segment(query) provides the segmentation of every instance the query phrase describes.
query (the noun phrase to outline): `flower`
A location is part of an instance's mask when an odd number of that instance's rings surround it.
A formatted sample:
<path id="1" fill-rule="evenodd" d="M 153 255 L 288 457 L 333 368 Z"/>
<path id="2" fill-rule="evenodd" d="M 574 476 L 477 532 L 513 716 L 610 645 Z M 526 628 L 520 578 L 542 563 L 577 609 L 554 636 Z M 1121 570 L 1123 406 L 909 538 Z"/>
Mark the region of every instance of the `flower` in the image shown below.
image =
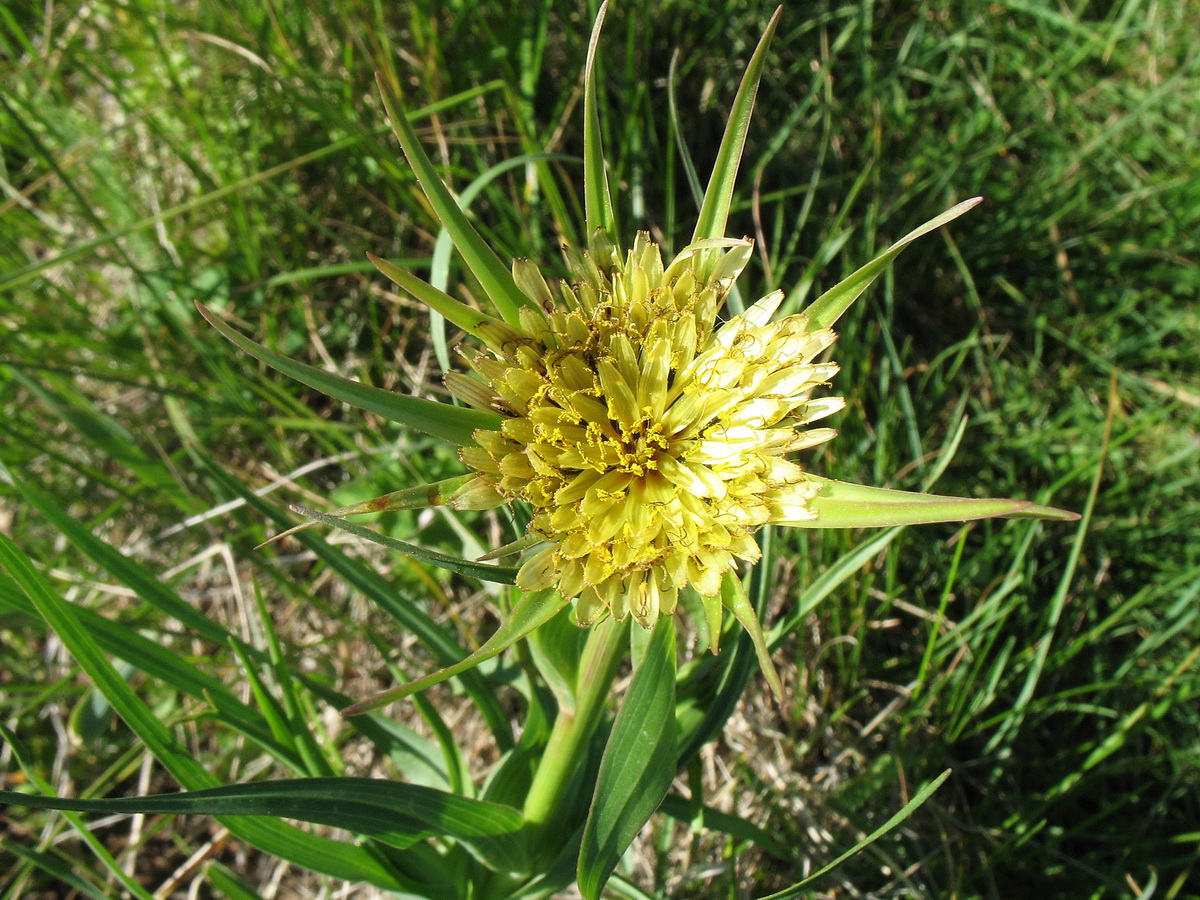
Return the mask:
<path id="1" fill-rule="evenodd" d="M 714 241 L 687 247 L 665 268 L 659 248 L 641 233 L 624 259 L 611 244 L 570 256 L 571 280 L 552 288 L 528 260 L 515 263 L 514 280 L 538 305 L 521 308 L 518 325 L 491 340 L 498 350 L 470 357 L 470 366 L 484 382 L 450 372 L 446 386 L 464 401 L 504 416 L 499 430 L 476 430 L 477 446 L 461 448 L 460 455 L 504 501 L 523 500 L 532 508 L 531 532 L 549 543 L 521 566 L 516 584 L 529 592 L 553 587 L 563 598 L 576 599 L 579 624 L 631 615 L 644 627 L 674 612 L 680 590 L 690 584 L 703 598 L 714 598 L 737 559 L 754 564 L 761 555 L 753 536 L 764 524 L 815 518 L 810 502 L 820 489 L 787 454 L 834 438 L 834 429 L 807 426 L 843 408 L 842 398 L 811 398 L 839 369 L 819 359 L 836 338 L 831 328 L 812 328 L 803 314 L 770 321 L 784 296 L 777 290 L 718 328 L 717 313 L 750 255 L 750 241 Z"/>

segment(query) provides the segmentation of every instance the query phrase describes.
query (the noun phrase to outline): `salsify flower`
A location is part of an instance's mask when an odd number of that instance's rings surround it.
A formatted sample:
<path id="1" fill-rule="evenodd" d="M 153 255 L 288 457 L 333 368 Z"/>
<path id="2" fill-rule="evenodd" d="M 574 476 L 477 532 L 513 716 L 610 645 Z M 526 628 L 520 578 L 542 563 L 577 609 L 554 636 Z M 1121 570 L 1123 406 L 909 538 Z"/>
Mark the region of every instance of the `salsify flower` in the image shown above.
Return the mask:
<path id="1" fill-rule="evenodd" d="M 623 258 L 614 246 L 572 255 L 571 278 L 552 288 L 532 264 L 520 260 L 514 267 L 515 282 L 537 304 L 520 309 L 517 327 L 497 326 L 490 341 L 498 349 L 469 358 L 479 380 L 451 372 L 446 385 L 466 403 L 504 416 L 499 430 L 476 431 L 477 447 L 464 447 L 459 455 L 495 493 L 496 503 L 523 499 L 533 510 L 530 532 L 548 543 L 521 566 L 516 583 L 525 590 L 555 589 L 563 598 L 576 598 L 579 624 L 631 615 L 645 627 L 675 610 L 680 591 L 689 585 L 703 597 L 718 597 L 722 578 L 741 560 L 754 564 L 761 554 L 753 535 L 765 524 L 816 518 L 809 504 L 820 489 L 787 454 L 827 441 L 837 433 L 831 428 L 809 426 L 844 407 L 843 399 L 811 396 L 837 372 L 837 364 L 819 360 L 835 339 L 832 329 L 811 327 L 803 314 L 770 321 L 784 294 L 778 290 L 717 328 L 717 314 L 752 250 L 749 241 L 706 241 L 687 247 L 665 267 L 659 247 L 641 233 Z"/>
<path id="2" fill-rule="evenodd" d="M 504 266 L 458 207 L 381 78 L 380 89 L 397 138 L 427 198 L 494 308 L 477 311 L 383 259 L 367 256 L 400 287 L 479 341 L 481 347 L 463 354 L 472 373 L 448 372 L 445 384 L 467 409 L 367 387 L 274 354 L 235 332 L 201 306 L 213 326 L 252 355 L 321 391 L 458 444 L 468 474 L 324 513 L 297 508 L 314 521 L 327 522 L 461 572 L 515 582 L 525 593 L 496 635 L 463 662 L 347 710 L 364 713 L 498 653 L 573 601 L 579 624 L 631 617 L 646 628 L 674 613 L 684 591 L 700 597 L 714 653 L 726 608 L 748 629 L 770 685 L 781 692 L 758 618 L 737 577 L 738 563 L 753 564 L 762 556 L 754 536 L 768 523 L 804 527 L 861 527 L 954 521 L 1001 516 L 1074 519 L 1074 514 L 1021 501 L 937 497 L 835 482 L 807 470 L 794 456 L 837 435 L 820 422 L 846 405 L 840 397 L 820 395 L 839 369 L 827 356 L 836 339 L 832 326 L 906 245 L 971 209 L 981 198 L 964 201 L 912 232 L 798 313 L 777 317 L 785 294 L 776 290 L 725 322 L 720 319 L 731 288 L 751 257 L 752 242 L 723 234 L 763 60 L 780 12 L 772 18 L 742 78 L 691 243 L 669 261 L 644 232 L 621 251 L 604 166 L 596 104 L 594 61 L 604 5 L 593 28 L 585 72 L 584 184 L 587 248 L 566 248 L 568 278 L 551 283 L 529 259 Z M 461 509 L 487 509 L 518 501 L 531 511 L 527 535 L 488 556 L 527 552 L 517 569 L 460 561 L 384 537 L 346 521 L 348 515 L 445 503 Z"/>

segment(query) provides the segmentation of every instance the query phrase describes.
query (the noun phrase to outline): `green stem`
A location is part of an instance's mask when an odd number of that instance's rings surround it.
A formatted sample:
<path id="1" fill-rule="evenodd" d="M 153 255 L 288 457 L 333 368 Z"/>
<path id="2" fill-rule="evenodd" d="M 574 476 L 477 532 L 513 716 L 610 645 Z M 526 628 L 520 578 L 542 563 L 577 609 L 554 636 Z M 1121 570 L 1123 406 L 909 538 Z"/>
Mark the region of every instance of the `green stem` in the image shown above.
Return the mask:
<path id="1" fill-rule="evenodd" d="M 601 720 L 627 639 L 628 621 L 620 623 L 610 620 L 593 628 L 583 652 L 575 695 L 574 709 L 561 709 L 556 719 L 544 753 L 533 779 L 524 808 L 525 819 L 534 832 L 543 831 L 561 812 L 561 803 L 581 760 L 586 757 L 585 748 Z"/>

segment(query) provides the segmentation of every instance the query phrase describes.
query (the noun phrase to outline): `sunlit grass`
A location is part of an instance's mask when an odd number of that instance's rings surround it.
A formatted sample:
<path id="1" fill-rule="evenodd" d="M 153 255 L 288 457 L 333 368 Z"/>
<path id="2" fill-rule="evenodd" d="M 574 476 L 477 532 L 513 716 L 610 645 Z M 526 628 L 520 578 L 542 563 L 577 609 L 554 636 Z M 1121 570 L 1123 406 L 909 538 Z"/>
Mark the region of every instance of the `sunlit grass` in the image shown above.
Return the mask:
<path id="1" fill-rule="evenodd" d="M 1128 896 L 1132 885 L 1186 897 L 1197 876 L 1197 595 L 1200 589 L 1198 269 L 1187 251 L 1200 224 L 1197 17 L 1187 4 L 1117 3 L 1104 11 L 930 2 L 865 18 L 861 7 L 786 8 L 765 77 L 730 231 L 757 237 L 765 265 L 744 275 L 747 298 L 779 285 L 798 304 L 952 201 L 983 192 L 987 204 L 908 256 L 843 323 L 837 354 L 856 414 L 837 421 L 843 434 L 812 462 L 823 475 L 919 489 L 962 410 L 970 422 L 939 492 L 1023 497 L 1083 510 L 1097 470 L 1101 488 L 1075 573 L 1062 582 L 1075 532 L 1026 522 L 904 531 L 780 639 L 795 704 L 784 715 L 754 700 L 715 747 L 707 791 L 780 838 L 784 858 L 733 856 L 712 834 L 695 843 L 680 824 L 640 843 L 629 879 L 645 890 L 700 897 L 741 884 L 756 896 L 823 865 L 898 809 L 915 787 L 950 766 L 956 774 L 911 821 L 817 886 L 827 896 Z M 269 347 L 384 387 L 443 393 L 424 315 L 371 272 L 367 249 L 422 270 L 438 228 L 392 146 L 370 83 L 377 68 L 404 91 L 407 109 L 445 102 L 417 124 L 456 189 L 492 172 L 472 209 L 493 246 L 552 264 L 560 235 L 579 239 L 581 168 L 564 161 L 492 171 L 522 152 L 580 153 L 577 73 L 590 16 L 570 5 L 505 9 L 413 4 L 330 12 L 318 5 L 207 4 L 168 9 L 139 3 L 3 15 L 4 113 L 0 118 L 0 400 L 2 464 L 255 647 L 267 647 L 254 590 L 261 590 L 288 661 L 323 684 L 359 698 L 391 683 L 372 644 L 402 641 L 397 625 L 304 549 L 250 550 L 276 527 L 204 467 L 210 457 L 250 489 L 281 482 L 270 502 L 345 503 L 460 471 L 452 454 L 234 360 L 191 311 L 194 298 L 221 309 Z M 620 222 L 680 249 L 696 212 L 674 134 L 684 134 L 697 171 L 708 172 L 728 99 L 765 16 L 731 3 L 722 12 L 623 4 L 612 10 L 604 64 Z M 0 575 L 4 726 L 22 737 L 21 756 L 60 793 L 105 795 L 174 788 L 128 736 Z M 0 524 L 71 599 L 184 654 L 244 699 L 245 677 L 235 655 L 191 636 L 66 540 L 32 504 L 3 485 Z M 0 897 L 63 889 L 68 862 L 97 896 L 117 896 L 104 867 L 74 840 L 51 846 L 65 820 L 12 810 Z M 487 595 L 461 580 L 439 580 L 411 562 L 355 548 L 397 596 L 446 621 L 468 648 L 492 627 Z M 209 834 L 194 820 L 117 821 L 99 836 L 121 858 L 152 892 Z M 200 701 L 131 672 L 130 679 L 223 778 L 249 778 L 267 764 L 253 742 L 188 721 Z M 786 621 L 830 562 L 878 535 L 832 533 L 782 540 L 773 619 Z M 468 534 L 439 515 L 399 514 L 393 534 L 468 554 L 497 543 L 498 524 L 482 515 Z M 313 712 L 323 753 L 360 772 L 379 762 L 335 723 Z M 417 727 L 428 735 L 462 706 L 443 690 Z M 268 883 L 270 868 L 214 849 L 246 882 Z M 1113 375 L 1119 400 L 1106 464 L 1100 454 Z M 469 276 L 455 266 L 439 277 L 470 294 Z M 409 676 L 428 670 L 429 658 L 400 656 Z M 6 787 L 24 778 L 5 745 Z M 420 751 L 396 752 L 418 773 Z M 317 887 L 292 869 L 297 892 Z"/>

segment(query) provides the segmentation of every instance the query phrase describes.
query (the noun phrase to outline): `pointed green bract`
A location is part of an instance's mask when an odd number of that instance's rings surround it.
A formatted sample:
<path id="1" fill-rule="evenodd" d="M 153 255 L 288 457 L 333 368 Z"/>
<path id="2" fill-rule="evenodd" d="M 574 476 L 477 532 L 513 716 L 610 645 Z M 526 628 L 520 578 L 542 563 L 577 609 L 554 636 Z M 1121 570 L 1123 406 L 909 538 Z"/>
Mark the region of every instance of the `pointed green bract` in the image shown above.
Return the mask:
<path id="1" fill-rule="evenodd" d="M 340 518 L 353 515 L 361 515 L 399 510 L 421 509 L 448 504 L 457 490 L 478 477 L 472 474 L 468 474 L 396 491 L 379 497 L 335 509 L 327 514 L 333 517 Z M 319 524 L 317 519 L 299 524 L 273 536 L 255 548 L 271 544 Z"/>
<path id="2" fill-rule="evenodd" d="M 386 111 L 402 150 L 422 190 L 440 221 L 450 234 L 457 249 L 504 320 L 515 324 L 520 307 L 529 305 L 529 301 L 519 289 L 506 266 L 473 227 L 442 181 L 403 112 L 397 107 L 381 75 L 377 73 L 377 81 Z"/>
<path id="3" fill-rule="evenodd" d="M 491 638 L 476 651 L 458 662 L 417 680 L 379 694 L 370 699 L 346 708 L 341 713 L 346 716 L 354 716 L 373 711 L 453 677 L 497 655 L 557 614 L 567 603 L 553 589 L 524 594 Z"/>
<path id="4" fill-rule="evenodd" d="M 747 66 L 735 98 L 702 205 L 691 243 L 711 238 L 723 238 L 738 170 L 743 153 L 750 120 L 767 50 L 783 9 L 779 6 L 770 20 Z"/>
<path id="5" fill-rule="evenodd" d="M 975 197 L 959 203 L 906 235 L 878 256 L 816 299 L 804 311 L 814 329 L 830 328 L 850 306 L 873 282 L 908 244 L 957 218 L 981 202 L 983 197 Z"/>
<path id="6" fill-rule="evenodd" d="M 598 42 L 607 7 L 607 0 L 600 7 L 590 36 L 584 74 L 584 182 L 586 238 L 590 242 L 598 230 L 606 232 L 610 238 L 616 240 L 615 219 L 605 166 L 595 86 L 595 63 Z"/>
<path id="7" fill-rule="evenodd" d="M 523 552 L 542 542 L 543 538 L 533 533 L 527 533 L 513 541 L 509 542 L 494 549 L 479 557 L 479 561 L 505 558 L 503 557 Z"/>
<path id="8" fill-rule="evenodd" d="M 783 523 L 790 526 L 804 528 L 853 528 L 955 522 L 999 517 L 1074 521 L 1079 518 L 1078 514 L 1019 500 L 1003 499 L 979 499 L 950 497 L 872 487 L 827 479 L 806 473 L 807 478 L 822 485 L 821 491 L 810 503 L 810 508 L 818 513 L 815 519 Z"/>
<path id="9" fill-rule="evenodd" d="M 497 320 L 466 305 L 408 272 L 383 259 L 368 252 L 367 257 L 380 271 L 416 299 L 423 303 L 472 336 L 479 337 L 478 326 L 485 323 L 497 323 Z"/>
<path id="10" fill-rule="evenodd" d="M 401 394 L 362 384 L 291 359 L 271 351 L 229 327 L 211 311 L 197 301 L 196 306 L 205 319 L 225 337 L 248 354 L 286 375 L 338 400 L 460 446 L 474 445 L 473 433 L 478 429 L 494 430 L 499 427 L 501 417 L 477 410 L 462 408 Z"/>
<path id="11" fill-rule="evenodd" d="M 422 509 L 451 503 L 453 497 L 457 491 L 479 476 L 467 474 L 391 492 L 380 497 L 332 510 L 330 515 L 340 517 L 390 511 Z"/>
<path id="12" fill-rule="evenodd" d="M 741 581 L 734 572 L 729 572 L 722 581 L 720 600 L 745 629 L 753 644 L 763 674 L 780 704 L 784 701 L 784 690 L 780 679 L 771 659 L 770 651 L 765 638 L 761 623 Z"/>
<path id="13" fill-rule="evenodd" d="M 708 634 L 709 651 L 715 655 L 719 652 L 723 620 L 723 605 L 718 597 L 701 598 L 701 604 L 704 610 L 706 627 Z"/>
<path id="14" fill-rule="evenodd" d="M 395 539 L 334 515 L 322 513 L 300 506 L 291 506 L 299 514 L 353 534 L 411 557 L 423 560 L 446 570 L 492 582 L 507 584 L 515 583 L 516 568 L 486 565 L 435 551 Z"/>

